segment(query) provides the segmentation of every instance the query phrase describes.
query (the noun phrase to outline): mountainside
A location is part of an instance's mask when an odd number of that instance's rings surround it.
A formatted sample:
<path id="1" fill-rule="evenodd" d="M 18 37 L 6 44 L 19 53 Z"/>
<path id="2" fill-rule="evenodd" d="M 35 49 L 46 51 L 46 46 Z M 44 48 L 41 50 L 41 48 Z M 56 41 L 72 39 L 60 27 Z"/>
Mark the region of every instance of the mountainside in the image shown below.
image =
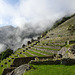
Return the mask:
<path id="1" fill-rule="evenodd" d="M 75 25 L 75 16 L 73 17 L 60 25 L 51 31 L 47 33 L 47 36 L 54 38 L 53 37 L 55 38 L 56 37 L 61 37 L 70 36 L 70 34 L 68 30 L 67 30 L 70 24 L 71 25 Z M 74 34 L 75 36 L 75 31 Z M 52 34 L 53 34 L 53 35 L 52 36 Z"/>
<path id="2" fill-rule="evenodd" d="M 16 67 L 14 66 L 19 64 L 21 64 L 17 62 L 19 62 L 21 61 L 19 60 L 15 61 L 13 60 L 16 58 L 27 57 L 36 57 L 36 56 L 40 58 L 41 57 L 45 57 L 58 55 L 56 54 L 64 47 L 69 48 L 70 44 L 69 46 L 70 43 L 72 45 L 70 46 L 75 45 L 75 31 L 74 31 L 72 36 L 68 30 L 68 28 L 70 25 L 74 25 L 75 27 L 75 16 L 71 18 L 57 27 L 52 30 L 49 30 L 46 34 L 46 32 L 41 35 L 41 37 L 37 37 L 39 38 L 35 41 L 31 40 L 33 41 L 29 42 L 27 46 L 22 48 L 20 48 L 13 53 L 15 54 L 13 54 L 7 58 L 2 61 L 1 60 L 0 67 L 1 71 L 0 75 L 4 69 L 5 68 L 10 67 L 11 66 Z M 12 64 L 13 62 L 14 61 L 14 63 L 16 62 L 17 64 L 14 64 L 13 65 Z M 29 60 L 28 58 L 26 59 Z M 67 51 L 66 53 L 68 53 Z"/>

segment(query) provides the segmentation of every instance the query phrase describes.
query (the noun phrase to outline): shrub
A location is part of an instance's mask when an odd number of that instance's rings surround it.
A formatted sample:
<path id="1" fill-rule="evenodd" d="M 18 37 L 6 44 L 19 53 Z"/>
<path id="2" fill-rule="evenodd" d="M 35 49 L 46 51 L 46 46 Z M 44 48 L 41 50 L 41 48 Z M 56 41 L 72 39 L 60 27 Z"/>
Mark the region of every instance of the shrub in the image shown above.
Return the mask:
<path id="1" fill-rule="evenodd" d="M 0 56 L 0 60 L 6 59 L 6 57 L 9 57 L 12 53 L 13 55 L 13 50 L 9 49 L 8 49 L 5 51 L 1 52 Z"/>

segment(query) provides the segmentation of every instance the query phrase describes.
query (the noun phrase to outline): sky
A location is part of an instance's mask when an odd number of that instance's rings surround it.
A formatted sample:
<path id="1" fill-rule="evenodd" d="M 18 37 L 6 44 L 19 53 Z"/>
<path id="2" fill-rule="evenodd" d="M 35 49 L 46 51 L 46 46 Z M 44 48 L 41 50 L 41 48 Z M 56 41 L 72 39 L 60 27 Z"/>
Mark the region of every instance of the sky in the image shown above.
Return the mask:
<path id="1" fill-rule="evenodd" d="M 32 23 L 34 26 L 35 24 L 38 25 L 35 23 L 41 23 L 40 26 L 42 23 L 42 26 L 45 21 L 47 21 L 45 22 L 50 21 L 51 23 L 55 23 L 54 22 L 62 17 L 64 17 L 66 15 L 70 15 L 74 13 L 75 13 L 75 0 L 0 0 L 0 27 L 4 26 L 11 25 L 15 27 L 17 27 L 15 26 L 21 27 L 25 24 L 28 23 Z"/>

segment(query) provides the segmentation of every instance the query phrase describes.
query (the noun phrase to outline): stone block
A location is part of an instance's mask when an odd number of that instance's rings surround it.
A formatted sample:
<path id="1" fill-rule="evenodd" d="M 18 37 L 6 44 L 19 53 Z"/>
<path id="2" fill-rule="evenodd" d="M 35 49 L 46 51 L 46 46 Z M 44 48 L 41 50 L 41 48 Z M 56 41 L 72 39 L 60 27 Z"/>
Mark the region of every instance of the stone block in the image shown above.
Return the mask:
<path id="1" fill-rule="evenodd" d="M 3 67 L 3 65 L 0 66 Z"/>
<path id="2" fill-rule="evenodd" d="M 7 64 L 7 62 L 4 63 Z"/>

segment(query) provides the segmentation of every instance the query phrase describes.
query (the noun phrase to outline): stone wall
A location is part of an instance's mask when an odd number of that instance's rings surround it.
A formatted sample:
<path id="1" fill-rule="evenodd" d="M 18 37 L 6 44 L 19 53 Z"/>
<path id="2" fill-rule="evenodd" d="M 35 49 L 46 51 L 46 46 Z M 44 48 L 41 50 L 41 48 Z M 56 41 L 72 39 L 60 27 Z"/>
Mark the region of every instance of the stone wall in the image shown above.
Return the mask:
<path id="1" fill-rule="evenodd" d="M 12 65 L 10 66 L 13 67 L 18 67 L 23 64 L 27 64 L 29 61 L 34 60 L 35 60 L 35 57 L 25 57 L 23 58 L 17 58 L 14 60 Z"/>
<path id="2" fill-rule="evenodd" d="M 55 60 L 57 61 L 50 60 L 48 61 L 32 61 L 29 63 L 36 65 L 54 65 L 61 64 L 61 60 Z"/>
<path id="3" fill-rule="evenodd" d="M 5 74 L 9 73 L 17 67 L 19 67 L 21 65 L 28 63 L 30 60 L 31 62 L 29 63 L 31 64 L 38 65 L 42 65 L 40 64 L 45 65 L 56 65 L 60 64 L 67 65 L 75 65 L 75 59 L 69 59 L 68 57 L 68 59 L 54 60 L 41 61 L 41 59 L 46 59 L 50 58 L 50 59 L 54 57 L 51 56 L 49 57 L 37 57 L 39 60 L 38 61 L 34 61 L 36 57 L 31 57 L 21 58 L 16 58 L 13 63 L 13 66 L 15 67 L 11 67 L 6 69 L 5 68 L 2 75 L 7 75 Z M 32 60 L 33 61 L 31 61 L 31 60 Z"/>
<path id="4" fill-rule="evenodd" d="M 75 59 L 71 59 L 67 58 L 67 59 L 55 60 L 56 61 L 51 60 L 45 61 L 32 61 L 29 63 L 36 65 L 42 65 L 40 64 L 45 65 L 55 65 L 59 64 L 66 65 L 75 65 Z"/>
<path id="5" fill-rule="evenodd" d="M 15 69 L 17 67 L 13 67 L 9 68 L 4 69 L 4 70 L 2 74 L 3 75 L 7 75 L 5 74 L 9 73 Z"/>
<path id="6" fill-rule="evenodd" d="M 35 60 L 36 57 L 26 57 L 22 58 L 17 58 L 14 60 L 12 65 L 10 66 L 13 67 L 17 67 L 23 64 L 26 64 L 32 60 Z M 39 60 L 44 59 L 49 59 L 47 58 L 53 59 L 53 56 L 47 56 L 45 57 L 39 57 L 38 56 Z"/>
<path id="7" fill-rule="evenodd" d="M 71 59 L 67 58 L 69 59 L 63 59 L 61 60 L 61 64 L 68 65 L 75 65 L 75 59 Z"/>

